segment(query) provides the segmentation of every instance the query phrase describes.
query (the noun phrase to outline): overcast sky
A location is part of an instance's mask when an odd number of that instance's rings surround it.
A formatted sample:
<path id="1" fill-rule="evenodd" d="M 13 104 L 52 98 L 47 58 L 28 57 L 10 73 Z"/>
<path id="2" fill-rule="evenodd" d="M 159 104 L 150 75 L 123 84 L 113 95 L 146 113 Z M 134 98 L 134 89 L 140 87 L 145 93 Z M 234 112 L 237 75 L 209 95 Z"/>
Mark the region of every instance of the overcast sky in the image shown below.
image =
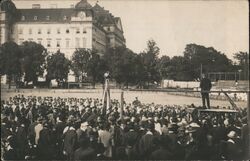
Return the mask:
<path id="1" fill-rule="evenodd" d="M 179 1 L 159 0 L 99 0 L 99 4 L 116 16 L 121 16 L 127 47 L 138 53 L 145 49 L 147 40 L 154 39 L 157 43 L 161 51 L 161 55 L 167 55 L 171 57 L 177 55 L 182 55 L 187 43 L 194 43 L 208 47 L 212 46 L 217 50 L 223 52 L 230 58 L 232 58 L 233 53 L 240 51 L 249 51 L 249 39 L 248 2 L 245 0 L 210 1 L 186 0 Z M 97 1 L 95 0 L 88 0 L 93 4 Z"/>

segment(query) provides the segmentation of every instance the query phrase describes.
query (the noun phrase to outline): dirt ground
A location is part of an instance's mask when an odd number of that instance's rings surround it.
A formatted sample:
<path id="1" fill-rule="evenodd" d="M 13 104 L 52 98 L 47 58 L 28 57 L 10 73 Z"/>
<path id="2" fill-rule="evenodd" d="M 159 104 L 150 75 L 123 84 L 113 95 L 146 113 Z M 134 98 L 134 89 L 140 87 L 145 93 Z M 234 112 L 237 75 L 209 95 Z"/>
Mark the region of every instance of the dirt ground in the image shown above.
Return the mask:
<path id="1" fill-rule="evenodd" d="M 131 103 L 135 98 L 136 97 L 143 103 L 150 103 L 154 102 L 155 104 L 170 105 L 189 105 L 193 103 L 194 105 L 199 106 L 202 104 L 201 98 L 182 96 L 175 95 L 171 95 L 165 92 L 158 92 L 138 91 L 124 91 L 124 98 L 127 103 Z M 10 98 L 8 97 L 12 97 L 19 94 L 26 96 L 41 96 L 62 97 L 64 98 L 69 97 L 84 98 L 88 97 L 95 98 L 102 98 L 102 93 L 104 92 L 100 89 L 94 89 L 88 90 L 90 89 L 82 90 L 63 90 L 35 89 L 23 89 L 18 91 L 18 92 L 13 90 L 11 91 L 1 91 L 1 100 L 6 100 Z M 217 106 L 226 107 L 231 106 L 228 100 L 210 100 L 211 107 L 212 106 Z M 121 98 L 121 90 L 114 89 L 113 91 L 112 88 L 110 94 L 112 99 L 116 99 L 120 100 Z M 241 101 L 239 102 L 235 102 L 238 107 L 245 108 L 247 107 L 247 102 L 245 101 Z"/>

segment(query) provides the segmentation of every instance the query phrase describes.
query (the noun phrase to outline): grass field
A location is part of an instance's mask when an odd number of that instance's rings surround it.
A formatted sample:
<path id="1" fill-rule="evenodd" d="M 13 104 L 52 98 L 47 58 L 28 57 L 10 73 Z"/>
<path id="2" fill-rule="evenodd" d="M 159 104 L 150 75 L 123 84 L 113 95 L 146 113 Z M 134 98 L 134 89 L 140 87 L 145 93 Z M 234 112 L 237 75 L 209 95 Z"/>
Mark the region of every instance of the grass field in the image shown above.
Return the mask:
<path id="1" fill-rule="evenodd" d="M 159 92 L 137 91 L 124 91 L 124 98 L 127 103 L 131 103 L 135 98 L 136 97 L 143 103 L 150 103 L 154 102 L 155 104 L 170 105 L 189 105 L 193 103 L 194 105 L 199 106 L 202 104 L 201 98 L 183 96 L 171 95 L 165 92 Z M 26 96 L 41 96 L 62 97 L 64 98 L 68 97 L 85 98 L 89 97 L 90 98 L 102 98 L 102 92 L 104 92 L 100 89 L 77 90 L 59 90 L 39 89 L 23 89 L 18 92 L 12 91 L 1 91 L 1 100 L 6 100 L 10 98 L 8 97 L 12 97 L 19 94 Z M 230 105 L 229 101 L 225 100 L 210 100 L 211 107 L 212 106 L 222 106 L 226 107 Z M 110 94 L 112 99 L 116 99 L 120 100 L 121 94 L 121 90 L 114 89 L 113 91 L 112 89 Z M 238 107 L 245 108 L 247 107 L 247 103 L 246 101 L 242 101 L 240 102 L 235 102 Z"/>

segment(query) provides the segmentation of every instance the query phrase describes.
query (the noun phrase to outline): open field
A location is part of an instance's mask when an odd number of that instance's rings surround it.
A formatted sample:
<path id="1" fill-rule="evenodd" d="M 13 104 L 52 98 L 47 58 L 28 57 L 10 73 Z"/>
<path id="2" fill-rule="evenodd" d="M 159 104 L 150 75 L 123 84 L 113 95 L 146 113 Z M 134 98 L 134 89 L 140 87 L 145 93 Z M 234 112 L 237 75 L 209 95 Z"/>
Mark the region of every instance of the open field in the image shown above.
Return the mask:
<path id="1" fill-rule="evenodd" d="M 172 105 L 189 105 L 193 103 L 194 105 L 199 106 L 202 104 L 201 98 L 183 96 L 171 95 L 165 92 L 160 92 L 138 91 L 124 91 L 124 97 L 126 102 L 128 103 L 132 102 L 135 98 L 136 97 L 143 103 L 150 103 L 154 102 L 155 104 Z M 12 91 L 1 91 L 1 100 L 6 100 L 10 97 L 20 94 L 26 96 L 41 96 L 62 97 L 64 98 L 69 97 L 84 98 L 88 97 L 95 98 L 102 98 L 102 90 L 100 89 L 77 90 L 64 90 L 56 89 L 58 90 L 51 89 L 53 90 L 47 89 L 23 89 L 18 92 Z M 211 104 L 211 106 L 226 106 L 224 107 L 230 106 L 230 105 L 229 101 L 225 100 L 210 100 Z M 110 94 L 112 99 L 116 99 L 120 100 L 121 94 L 121 90 L 115 89 L 111 90 Z M 242 108 L 246 108 L 247 106 L 247 102 L 245 101 L 239 101 L 241 102 L 236 102 L 237 106 Z"/>

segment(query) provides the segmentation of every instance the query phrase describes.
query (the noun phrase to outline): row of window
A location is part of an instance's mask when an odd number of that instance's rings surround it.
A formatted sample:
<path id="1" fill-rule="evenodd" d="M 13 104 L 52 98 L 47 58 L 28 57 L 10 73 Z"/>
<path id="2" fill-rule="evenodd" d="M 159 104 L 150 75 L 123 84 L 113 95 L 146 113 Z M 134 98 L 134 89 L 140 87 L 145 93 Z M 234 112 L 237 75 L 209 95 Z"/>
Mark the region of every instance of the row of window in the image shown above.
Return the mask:
<path id="1" fill-rule="evenodd" d="M 76 34 L 80 34 L 80 30 L 78 27 L 75 31 Z M 23 29 L 21 28 L 20 27 L 18 33 L 21 34 L 23 34 Z M 28 34 L 32 34 L 33 32 L 32 28 L 29 28 L 28 32 L 30 33 Z M 38 29 L 37 32 L 37 34 L 42 34 L 42 30 L 40 29 Z M 71 32 L 69 31 L 71 30 L 67 29 L 66 28 L 65 33 L 69 34 Z M 58 34 L 62 33 L 60 32 L 62 31 L 58 28 L 56 32 Z M 47 34 L 51 34 L 51 29 L 47 29 Z M 87 33 L 86 28 L 85 30 L 84 28 L 82 33 L 86 34 Z"/>
<path id="2" fill-rule="evenodd" d="M 39 4 L 32 4 L 32 8 L 36 9 L 40 9 L 41 7 L 41 5 Z M 50 4 L 50 8 L 57 8 L 57 4 Z M 70 8 L 74 8 L 74 4 L 70 4 Z"/>
<path id="3" fill-rule="evenodd" d="M 80 38 L 75 38 L 75 47 L 78 48 L 82 47 L 86 47 L 86 38 L 82 38 L 82 46 L 80 46 Z M 68 48 L 70 47 L 70 41 L 71 40 L 67 39 L 65 41 L 65 47 Z M 44 47 L 52 47 L 51 43 L 53 42 L 51 40 L 47 40 L 47 43 L 43 45 L 47 45 Z M 56 40 L 56 46 L 54 47 L 61 47 L 61 43 L 62 41 L 60 40 Z M 24 39 L 19 39 L 19 44 L 22 44 L 24 41 Z M 37 43 L 42 44 L 42 39 L 38 39 L 37 42 Z M 31 38 L 29 38 L 28 41 L 33 41 L 33 39 Z"/>
<path id="4" fill-rule="evenodd" d="M 38 16 L 35 15 L 33 18 L 33 20 L 36 20 L 34 21 L 38 20 Z M 26 19 L 25 15 L 24 17 L 23 15 L 21 18 L 22 21 L 25 21 Z M 50 16 L 46 16 L 46 20 L 50 21 L 49 20 L 51 19 Z M 63 20 L 67 20 L 68 18 L 69 17 L 65 16 L 64 15 Z"/>

